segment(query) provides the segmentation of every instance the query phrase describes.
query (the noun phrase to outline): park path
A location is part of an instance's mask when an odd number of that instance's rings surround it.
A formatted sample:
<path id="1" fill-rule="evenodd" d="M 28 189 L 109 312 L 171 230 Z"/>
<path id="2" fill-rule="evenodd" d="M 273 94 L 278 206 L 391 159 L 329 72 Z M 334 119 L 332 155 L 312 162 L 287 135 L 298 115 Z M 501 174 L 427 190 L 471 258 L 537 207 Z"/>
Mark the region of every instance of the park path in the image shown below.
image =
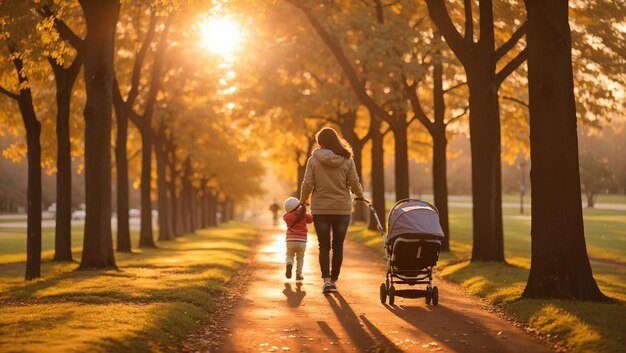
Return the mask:
<path id="1" fill-rule="evenodd" d="M 284 277 L 284 230 L 265 222 L 258 225 L 260 239 L 252 264 L 254 269 L 247 281 L 247 288 L 226 324 L 225 340 L 221 346 L 221 352 L 412 352 L 546 352 L 551 351 L 522 330 L 483 308 L 478 300 L 465 294 L 460 288 L 436 278 L 436 284 L 440 289 L 440 302 L 438 307 L 427 306 L 422 298 L 414 299 L 397 298 L 395 306 L 382 305 L 378 298 L 378 286 L 384 278 L 384 262 L 370 249 L 347 239 L 344 249 L 344 262 L 338 286 L 339 292 L 326 296 L 322 294 L 317 262 L 318 248 L 315 234 L 310 234 L 305 258 L 304 281 L 300 284 Z"/>

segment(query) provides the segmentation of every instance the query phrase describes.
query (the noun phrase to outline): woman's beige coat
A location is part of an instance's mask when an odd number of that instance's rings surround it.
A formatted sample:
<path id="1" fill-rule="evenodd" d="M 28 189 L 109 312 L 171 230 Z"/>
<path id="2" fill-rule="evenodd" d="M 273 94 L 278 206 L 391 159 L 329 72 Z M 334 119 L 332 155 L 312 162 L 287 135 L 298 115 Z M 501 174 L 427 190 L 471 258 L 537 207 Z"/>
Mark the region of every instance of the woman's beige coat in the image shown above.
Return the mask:
<path id="1" fill-rule="evenodd" d="M 350 195 L 350 189 L 358 198 L 363 198 L 363 190 L 358 177 L 353 159 L 340 156 L 327 149 L 316 149 L 308 160 L 301 190 L 301 201 L 307 201 L 312 192 L 311 211 L 313 215 L 350 215 L 352 208 L 352 201 Z"/>

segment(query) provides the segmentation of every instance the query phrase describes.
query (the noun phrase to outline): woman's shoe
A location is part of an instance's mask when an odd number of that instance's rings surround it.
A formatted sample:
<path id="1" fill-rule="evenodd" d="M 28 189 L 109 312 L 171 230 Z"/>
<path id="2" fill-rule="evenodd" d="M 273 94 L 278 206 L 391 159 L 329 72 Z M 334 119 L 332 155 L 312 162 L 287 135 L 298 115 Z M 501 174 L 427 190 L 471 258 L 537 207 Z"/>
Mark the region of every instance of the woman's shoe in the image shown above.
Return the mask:
<path id="1" fill-rule="evenodd" d="M 336 284 L 337 283 L 330 282 L 330 292 L 338 292 L 338 290 Z"/>
<path id="2" fill-rule="evenodd" d="M 332 286 L 330 282 L 325 282 L 323 285 L 322 290 L 323 294 L 329 294 L 332 290 Z"/>

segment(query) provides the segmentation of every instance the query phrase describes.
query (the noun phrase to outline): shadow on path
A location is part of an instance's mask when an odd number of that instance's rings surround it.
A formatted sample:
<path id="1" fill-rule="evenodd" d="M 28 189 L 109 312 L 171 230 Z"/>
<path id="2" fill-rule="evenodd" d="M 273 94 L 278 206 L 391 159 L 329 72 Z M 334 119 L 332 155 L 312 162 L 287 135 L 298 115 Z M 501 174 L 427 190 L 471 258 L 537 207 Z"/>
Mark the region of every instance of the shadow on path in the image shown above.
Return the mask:
<path id="1" fill-rule="evenodd" d="M 371 352 L 377 352 L 381 351 L 388 352 L 401 352 L 401 350 L 392 342 L 363 315 L 357 316 L 342 295 L 336 292 L 325 296 L 335 314 L 354 344 L 362 351 Z M 368 328 L 370 332 L 367 331 L 364 326 Z"/>
<path id="2" fill-rule="evenodd" d="M 432 337 L 438 337 L 448 347 L 456 351 L 506 352 L 511 350 L 510 344 L 506 345 L 506 336 L 502 336 L 494 335 L 493 331 L 479 323 L 477 318 L 466 315 L 459 311 L 450 309 L 445 306 L 439 305 L 435 307 L 431 306 L 391 306 L 384 304 L 385 308 L 390 312 L 416 328 Z M 431 319 L 432 315 L 437 315 L 440 319 L 435 322 L 445 322 L 445 326 L 440 324 L 435 324 Z M 478 346 L 474 340 L 480 340 L 480 346 Z"/>
<path id="3" fill-rule="evenodd" d="M 298 282 L 296 284 L 296 290 L 294 291 L 290 283 L 284 283 L 285 289 L 281 292 L 286 296 L 287 304 L 291 307 L 296 308 L 300 306 L 303 299 L 306 295 L 306 291 L 302 291 L 302 283 Z"/>

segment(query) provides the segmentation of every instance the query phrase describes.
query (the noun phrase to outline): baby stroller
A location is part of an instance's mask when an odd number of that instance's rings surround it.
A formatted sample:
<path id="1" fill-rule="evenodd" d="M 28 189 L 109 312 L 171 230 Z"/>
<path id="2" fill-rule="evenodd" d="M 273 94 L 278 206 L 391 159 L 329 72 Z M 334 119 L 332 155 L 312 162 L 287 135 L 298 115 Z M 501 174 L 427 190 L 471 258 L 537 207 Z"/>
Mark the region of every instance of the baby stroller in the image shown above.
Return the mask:
<path id="1" fill-rule="evenodd" d="M 389 305 L 393 305 L 396 297 L 414 298 L 425 297 L 426 304 L 437 305 L 439 300 L 438 288 L 432 285 L 432 270 L 438 260 L 442 240 L 445 236 L 440 225 L 438 211 L 436 207 L 426 202 L 416 199 L 404 199 L 397 202 L 390 211 L 388 217 L 388 231 L 386 236 L 373 205 L 367 203 L 377 223 L 383 241 L 387 263 L 386 281 L 380 285 L 380 301 L 384 304 L 389 296 Z M 426 290 L 413 289 L 397 290 L 393 284 L 405 284 L 412 286 L 419 284 L 427 284 Z"/>

